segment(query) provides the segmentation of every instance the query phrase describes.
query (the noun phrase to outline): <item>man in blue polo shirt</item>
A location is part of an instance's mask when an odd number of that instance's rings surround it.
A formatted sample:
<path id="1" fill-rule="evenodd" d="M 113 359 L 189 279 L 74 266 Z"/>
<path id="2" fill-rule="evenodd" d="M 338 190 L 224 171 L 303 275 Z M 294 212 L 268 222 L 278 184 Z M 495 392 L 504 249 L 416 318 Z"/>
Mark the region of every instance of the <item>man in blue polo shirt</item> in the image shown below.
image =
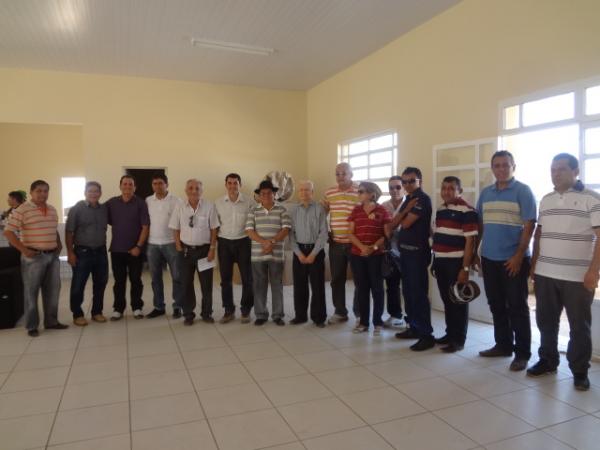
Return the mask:
<path id="1" fill-rule="evenodd" d="M 536 221 L 536 202 L 530 187 L 514 179 L 515 164 L 513 155 L 505 150 L 499 150 L 492 156 L 491 167 L 497 183 L 482 189 L 477 205 L 482 230 L 481 259 L 485 291 L 493 318 L 495 345 L 491 348 L 478 353 L 483 357 L 503 357 L 516 355 L 509 368 L 513 371 L 525 370 L 530 357 L 531 333 L 530 317 L 528 303 L 528 286 L 527 281 L 530 265 L 530 256 L 529 245 Z"/>
<path id="2" fill-rule="evenodd" d="M 409 348 L 414 351 L 423 351 L 433 347 L 435 343 L 431 321 L 431 310 L 428 296 L 429 280 L 428 267 L 431 262 L 431 250 L 429 242 L 431 227 L 432 207 L 430 197 L 422 191 L 422 173 L 417 167 L 408 167 L 402 172 L 401 183 L 408 194 L 398 213 L 392 218 L 391 229 L 401 226 L 396 237 L 401 257 L 400 262 L 402 277 L 402 289 L 409 328 L 403 332 L 395 334 L 398 339 L 419 339 Z"/>

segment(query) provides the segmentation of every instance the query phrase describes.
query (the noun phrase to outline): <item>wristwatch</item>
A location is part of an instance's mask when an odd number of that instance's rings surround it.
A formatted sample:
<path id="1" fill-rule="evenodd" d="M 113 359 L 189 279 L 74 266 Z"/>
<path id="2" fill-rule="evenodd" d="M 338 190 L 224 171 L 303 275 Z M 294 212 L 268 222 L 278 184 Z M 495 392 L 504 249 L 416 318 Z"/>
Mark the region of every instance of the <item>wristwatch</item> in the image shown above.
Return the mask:
<path id="1" fill-rule="evenodd" d="M 273 245 L 277 243 L 278 242 L 274 239 L 270 239 L 272 240 L 270 241 Z"/>
<path id="2" fill-rule="evenodd" d="M 376 251 L 380 249 L 379 248 L 377 245 L 373 245 L 373 249 Z"/>
<path id="3" fill-rule="evenodd" d="M 468 266 L 464 266 L 462 269 L 463 271 L 468 272 L 470 271 L 470 268 Z"/>

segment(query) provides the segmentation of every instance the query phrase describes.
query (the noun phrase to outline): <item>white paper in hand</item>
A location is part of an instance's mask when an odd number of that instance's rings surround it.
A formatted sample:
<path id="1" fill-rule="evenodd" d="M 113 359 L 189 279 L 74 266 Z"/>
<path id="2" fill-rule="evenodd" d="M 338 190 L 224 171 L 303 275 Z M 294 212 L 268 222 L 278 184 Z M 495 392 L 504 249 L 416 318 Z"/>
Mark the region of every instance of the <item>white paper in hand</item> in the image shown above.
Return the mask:
<path id="1" fill-rule="evenodd" d="M 204 259 L 199 259 L 197 263 L 197 269 L 200 273 L 206 270 L 214 268 L 216 264 L 215 260 L 213 258 L 213 261 L 208 261 L 208 258 L 202 258 Z"/>

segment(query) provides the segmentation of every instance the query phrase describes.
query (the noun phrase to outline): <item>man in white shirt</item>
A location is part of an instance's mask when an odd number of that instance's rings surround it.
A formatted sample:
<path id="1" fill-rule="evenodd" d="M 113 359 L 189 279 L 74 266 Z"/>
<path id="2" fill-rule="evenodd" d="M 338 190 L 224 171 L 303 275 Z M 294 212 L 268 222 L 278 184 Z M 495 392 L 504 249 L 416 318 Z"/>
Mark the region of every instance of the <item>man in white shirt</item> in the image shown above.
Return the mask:
<path id="1" fill-rule="evenodd" d="M 240 303 L 241 315 L 241 323 L 250 323 L 250 312 L 254 304 L 252 284 L 251 253 L 251 241 L 245 232 L 245 228 L 248 211 L 254 204 L 253 200 L 241 193 L 240 189 L 242 184 L 240 175 L 236 173 L 229 173 L 225 179 L 226 195 L 218 199 L 215 204 L 220 224 L 218 236 L 218 257 L 221 282 L 221 290 L 224 315 L 219 323 L 227 323 L 235 318 L 235 307 L 233 297 L 232 281 L 234 262 L 238 264 L 242 282 L 242 294 Z"/>
<path id="2" fill-rule="evenodd" d="M 217 232 L 220 225 L 215 207 L 213 203 L 202 198 L 202 182 L 196 179 L 191 179 L 186 182 L 185 190 L 187 197 L 187 201 L 183 202 L 174 210 L 169 223 L 169 228 L 174 229 L 175 244 L 180 257 L 181 281 L 183 288 L 183 314 L 185 318 L 184 325 L 192 325 L 195 317 L 196 298 L 194 288 L 194 273 L 198 273 L 202 294 L 201 315 L 203 322 L 214 323 L 212 316 L 213 267 L 199 272 L 198 268 L 198 261 L 205 259 L 209 262 L 213 262 L 216 254 Z"/>
<path id="3" fill-rule="evenodd" d="M 173 232 L 169 227 L 169 220 L 174 210 L 179 204 L 179 199 L 168 192 L 168 177 L 163 174 L 156 174 L 152 180 L 153 195 L 146 198 L 150 219 L 150 226 L 147 250 L 147 257 L 152 279 L 153 300 L 154 308 L 146 317 L 153 318 L 164 315 L 165 311 L 163 276 L 163 268 L 166 262 L 169 268 L 172 279 L 173 317 L 178 319 L 182 314 L 182 293 L 179 264 Z"/>

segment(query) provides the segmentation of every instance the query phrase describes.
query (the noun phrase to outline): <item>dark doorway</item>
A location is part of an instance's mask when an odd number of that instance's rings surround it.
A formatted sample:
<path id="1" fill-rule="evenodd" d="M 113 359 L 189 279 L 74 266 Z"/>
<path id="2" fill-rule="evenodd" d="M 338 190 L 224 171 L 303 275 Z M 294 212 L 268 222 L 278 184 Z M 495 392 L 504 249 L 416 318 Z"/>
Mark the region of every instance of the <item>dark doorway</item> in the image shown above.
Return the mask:
<path id="1" fill-rule="evenodd" d="M 165 175 L 166 171 L 164 170 L 167 168 L 125 168 L 125 173 L 134 177 L 136 184 L 136 195 L 143 199 L 153 194 L 152 187 L 152 179 L 155 174 L 160 174 Z"/>

